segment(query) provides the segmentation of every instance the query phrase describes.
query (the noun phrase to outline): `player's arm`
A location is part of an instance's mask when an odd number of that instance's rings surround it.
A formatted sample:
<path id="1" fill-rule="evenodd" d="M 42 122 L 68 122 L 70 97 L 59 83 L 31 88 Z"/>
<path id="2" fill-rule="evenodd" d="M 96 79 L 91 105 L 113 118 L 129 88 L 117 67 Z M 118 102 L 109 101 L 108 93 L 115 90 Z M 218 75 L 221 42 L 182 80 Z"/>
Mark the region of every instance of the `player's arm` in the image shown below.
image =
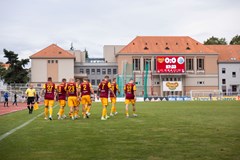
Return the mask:
<path id="1" fill-rule="evenodd" d="M 25 97 L 28 98 L 28 88 L 25 92 Z M 4 95 L 5 97 L 5 94 Z"/>
<path id="2" fill-rule="evenodd" d="M 116 88 L 118 92 L 119 95 L 120 93 L 120 91 L 118 85 L 116 85 Z"/>
<path id="3" fill-rule="evenodd" d="M 79 95 L 80 90 L 78 84 L 76 84 L 76 92 L 77 98 Z"/>
<path id="4" fill-rule="evenodd" d="M 133 91 L 135 102 L 136 100 L 136 85 L 134 85 L 133 87 Z"/>
<path id="5" fill-rule="evenodd" d="M 46 85 L 44 84 L 42 89 L 40 93 L 41 96 L 44 96 L 44 92 L 45 92 Z"/>
<path id="6" fill-rule="evenodd" d="M 114 96 L 115 98 L 116 96 L 112 89 L 110 82 L 108 82 L 108 87 L 110 91 Z"/>
<path id="7" fill-rule="evenodd" d="M 101 84 L 102 83 L 99 83 L 97 91 L 97 99 L 99 99 L 100 90 Z"/>

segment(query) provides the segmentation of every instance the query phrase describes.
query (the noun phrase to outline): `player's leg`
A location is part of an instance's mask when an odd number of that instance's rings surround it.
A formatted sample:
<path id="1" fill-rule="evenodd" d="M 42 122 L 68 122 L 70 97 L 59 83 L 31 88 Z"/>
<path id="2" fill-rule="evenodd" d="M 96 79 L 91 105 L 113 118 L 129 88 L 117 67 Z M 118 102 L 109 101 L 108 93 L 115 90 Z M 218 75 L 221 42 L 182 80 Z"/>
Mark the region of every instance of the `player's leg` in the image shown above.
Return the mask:
<path id="1" fill-rule="evenodd" d="M 34 100 L 34 97 L 31 97 L 31 103 L 30 101 L 31 109 L 31 115 L 33 111 Z"/>
<path id="2" fill-rule="evenodd" d="M 29 114 L 31 114 L 30 102 L 30 98 L 28 96 L 27 101 L 27 107 L 29 111 Z"/>
<path id="3" fill-rule="evenodd" d="M 129 116 L 129 110 L 128 112 L 129 108 L 128 110 L 129 100 L 127 98 L 125 101 L 125 106 L 126 104 L 125 109 L 125 114 L 128 119 Z"/>
<path id="4" fill-rule="evenodd" d="M 48 118 L 48 100 L 45 99 L 44 102 L 44 106 L 45 106 L 44 110 L 45 118 L 43 118 L 47 120 Z"/>
<path id="5" fill-rule="evenodd" d="M 135 99 L 131 100 L 133 112 L 133 116 L 136 117 L 137 117 L 136 111 L 135 100 L 133 100 Z"/>
<path id="6" fill-rule="evenodd" d="M 52 118 L 53 112 L 54 100 L 49 100 L 49 119 L 52 120 Z"/>
<path id="7" fill-rule="evenodd" d="M 90 116 L 90 114 L 91 106 L 92 102 L 90 94 L 87 98 L 87 103 L 85 111 L 86 109 L 86 115 L 89 116 Z"/>
<path id="8" fill-rule="evenodd" d="M 113 115 L 114 111 L 114 105 L 115 105 L 113 101 L 113 97 L 110 98 L 112 106 L 111 108 L 110 115 L 110 116 L 114 116 L 114 113 Z"/>
<path id="9" fill-rule="evenodd" d="M 105 117 L 107 112 L 107 111 L 104 98 L 101 98 L 102 106 L 102 113 L 101 120 L 105 120 L 108 118 Z"/>

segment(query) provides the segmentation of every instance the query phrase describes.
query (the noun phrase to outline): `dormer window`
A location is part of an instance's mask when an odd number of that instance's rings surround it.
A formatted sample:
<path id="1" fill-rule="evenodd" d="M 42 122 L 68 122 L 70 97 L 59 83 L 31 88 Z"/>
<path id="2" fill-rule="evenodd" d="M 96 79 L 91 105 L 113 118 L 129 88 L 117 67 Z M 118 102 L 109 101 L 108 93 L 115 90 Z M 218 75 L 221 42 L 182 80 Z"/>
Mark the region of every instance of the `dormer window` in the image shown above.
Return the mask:
<path id="1" fill-rule="evenodd" d="M 187 47 L 186 50 L 191 50 L 190 47 Z"/>
<path id="2" fill-rule="evenodd" d="M 148 46 L 147 48 L 145 45 L 144 50 L 148 50 Z"/>
<path id="3" fill-rule="evenodd" d="M 165 50 L 169 50 L 171 48 L 167 47 L 166 46 Z"/>

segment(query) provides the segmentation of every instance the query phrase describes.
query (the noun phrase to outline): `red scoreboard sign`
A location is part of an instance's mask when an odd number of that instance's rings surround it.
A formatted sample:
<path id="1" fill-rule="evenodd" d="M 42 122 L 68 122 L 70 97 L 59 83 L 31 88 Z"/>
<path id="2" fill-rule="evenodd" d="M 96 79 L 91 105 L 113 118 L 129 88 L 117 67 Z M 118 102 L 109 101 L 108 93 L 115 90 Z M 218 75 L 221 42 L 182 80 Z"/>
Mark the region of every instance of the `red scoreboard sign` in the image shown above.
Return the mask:
<path id="1" fill-rule="evenodd" d="M 185 58 L 182 56 L 160 56 L 156 57 L 156 65 L 157 73 L 184 73 L 185 71 Z"/>

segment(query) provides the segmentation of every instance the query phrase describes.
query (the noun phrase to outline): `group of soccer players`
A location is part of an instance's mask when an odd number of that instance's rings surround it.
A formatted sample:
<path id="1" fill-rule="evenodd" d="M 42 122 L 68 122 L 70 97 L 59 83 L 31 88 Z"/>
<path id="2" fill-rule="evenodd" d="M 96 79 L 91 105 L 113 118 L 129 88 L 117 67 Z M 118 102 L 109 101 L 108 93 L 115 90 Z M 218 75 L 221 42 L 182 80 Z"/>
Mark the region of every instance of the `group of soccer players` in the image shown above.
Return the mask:
<path id="1" fill-rule="evenodd" d="M 76 83 L 72 77 L 69 81 L 70 82 L 66 82 L 66 79 L 62 79 L 62 83 L 58 85 L 52 82 L 52 77 L 48 77 L 48 82 L 44 84 L 41 93 L 42 96 L 44 96 L 44 103 L 45 107 L 44 111 L 45 115 L 45 119 L 53 120 L 53 109 L 55 98 L 58 99 L 60 107 L 58 113 L 58 119 L 63 119 L 67 117 L 64 113 L 64 109 L 66 105 L 66 99 L 70 109 L 69 116 L 72 120 L 79 118 L 79 108 L 80 102 L 82 105 L 82 118 L 89 118 L 90 114 L 91 104 L 92 106 L 91 94 L 95 96 L 94 91 L 91 84 L 86 77 L 81 84 L 79 80 L 76 81 Z M 101 120 L 107 120 L 109 117 L 107 113 L 108 99 L 109 94 L 112 105 L 110 116 L 113 116 L 117 114 L 116 107 L 116 96 L 117 92 L 120 93 L 115 77 L 111 84 L 109 81 L 109 76 L 105 76 L 103 80 L 99 83 L 97 91 L 97 99 L 101 98 L 100 99 L 102 104 L 102 113 Z M 131 78 L 129 82 L 124 87 L 125 95 L 126 113 L 126 117 L 129 117 L 128 109 L 128 105 L 132 103 L 133 109 L 133 116 L 137 117 L 135 104 L 136 100 L 136 86 Z"/>

